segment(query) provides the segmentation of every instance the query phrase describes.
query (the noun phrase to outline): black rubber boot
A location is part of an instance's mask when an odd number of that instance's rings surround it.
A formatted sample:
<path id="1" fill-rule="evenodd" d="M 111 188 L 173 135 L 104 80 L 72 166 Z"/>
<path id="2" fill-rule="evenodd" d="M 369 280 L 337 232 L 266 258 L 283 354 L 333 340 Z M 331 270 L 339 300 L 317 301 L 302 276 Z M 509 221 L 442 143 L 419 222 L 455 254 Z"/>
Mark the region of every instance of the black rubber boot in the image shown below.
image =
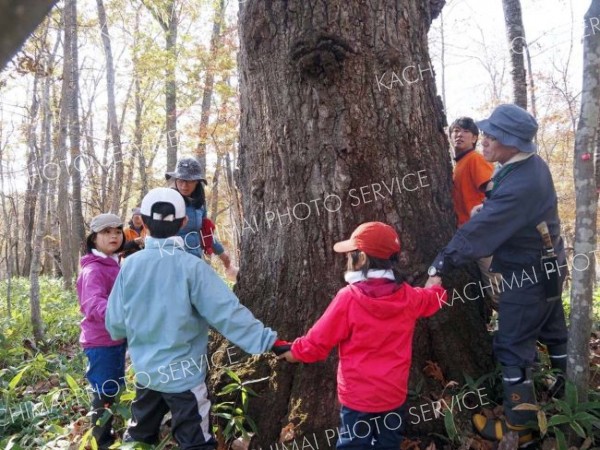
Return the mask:
<path id="1" fill-rule="evenodd" d="M 567 353 L 566 344 L 561 346 L 553 347 L 548 347 L 549 356 L 552 369 L 556 370 L 555 381 L 550 385 L 549 392 L 550 396 L 559 399 L 564 397 L 566 381 L 565 377 L 567 369 L 567 359 L 566 355 Z"/>
<path id="2" fill-rule="evenodd" d="M 93 393 L 92 404 L 92 411 L 91 420 L 93 428 L 92 435 L 95 439 L 99 449 L 102 450 L 108 449 L 114 442 L 114 438 L 112 434 L 112 424 L 113 420 L 112 413 L 109 409 L 114 402 L 116 398 L 103 395 L 97 393 Z"/>
<path id="3" fill-rule="evenodd" d="M 533 430 L 526 425 L 529 422 L 535 422 L 537 417 L 536 411 L 524 410 L 514 410 L 514 407 L 524 403 L 536 405 L 536 401 L 534 387 L 531 372 L 531 368 L 522 369 L 518 367 L 503 367 L 504 409 L 505 420 L 499 419 L 491 420 L 480 414 L 475 414 L 472 419 L 475 427 L 479 434 L 486 439 L 494 441 L 500 441 L 508 432 L 512 431 L 517 433 L 519 437 L 519 444 L 520 448 L 524 448 L 534 443 Z"/>

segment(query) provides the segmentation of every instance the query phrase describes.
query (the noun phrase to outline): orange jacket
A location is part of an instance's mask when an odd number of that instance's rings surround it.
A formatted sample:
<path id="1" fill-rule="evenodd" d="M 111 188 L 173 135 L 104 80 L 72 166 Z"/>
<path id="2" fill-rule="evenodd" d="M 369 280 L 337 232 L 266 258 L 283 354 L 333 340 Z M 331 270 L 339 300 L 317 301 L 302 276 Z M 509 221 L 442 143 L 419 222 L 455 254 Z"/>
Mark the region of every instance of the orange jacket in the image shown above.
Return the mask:
<path id="1" fill-rule="evenodd" d="M 484 184 L 491 180 L 494 168 L 493 165 L 485 160 L 482 155 L 475 150 L 471 150 L 464 154 L 458 156 L 453 178 L 454 182 L 452 196 L 459 227 L 469 220 L 472 208 L 482 203 L 485 197 L 482 187 Z"/>
<path id="2" fill-rule="evenodd" d="M 135 239 L 139 237 L 145 238 L 147 234 L 147 229 L 143 225 L 140 234 L 134 229 L 131 226 L 124 229 L 125 241 L 125 246 L 124 250 L 121 255 L 124 258 L 138 251 L 143 247 L 135 243 Z"/>

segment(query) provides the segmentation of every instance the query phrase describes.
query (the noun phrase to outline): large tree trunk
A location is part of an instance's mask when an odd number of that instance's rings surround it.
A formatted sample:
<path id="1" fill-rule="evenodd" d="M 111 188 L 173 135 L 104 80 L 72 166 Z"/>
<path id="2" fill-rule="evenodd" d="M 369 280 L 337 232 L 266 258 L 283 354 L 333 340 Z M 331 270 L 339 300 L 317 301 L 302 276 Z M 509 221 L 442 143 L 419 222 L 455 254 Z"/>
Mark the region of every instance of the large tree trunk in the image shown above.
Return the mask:
<path id="1" fill-rule="evenodd" d="M 206 174 L 206 151 L 208 135 L 208 126 L 210 115 L 210 109 L 212 101 L 214 82 L 215 61 L 217 53 L 220 47 L 221 33 L 221 29 L 224 20 L 225 4 L 225 0 L 218 0 L 218 4 L 215 13 L 209 51 L 209 58 L 207 62 L 206 75 L 203 93 L 199 130 L 199 141 L 196 150 L 196 157 L 201 166 L 203 173 Z"/>
<path id="2" fill-rule="evenodd" d="M 436 92 L 427 45 L 427 32 L 433 18 L 438 15 L 444 2 L 392 2 L 377 0 L 368 3 L 337 0 L 314 2 L 292 0 L 285 2 L 252 1 L 241 4 L 239 58 L 241 102 L 240 177 L 244 217 L 241 251 L 241 265 L 237 291 L 243 303 L 284 338 L 291 339 L 307 331 L 342 286 L 345 258 L 332 252 L 334 242 L 348 237 L 357 224 L 378 219 L 396 227 L 402 239 L 402 266 L 420 282 L 436 253 L 454 234 L 454 213 L 450 196 L 452 169 L 443 128 L 444 117 Z M 251 408 L 260 430 L 260 446 L 276 443 L 283 424 L 300 422 L 301 433 L 316 433 L 320 443 L 327 447 L 323 431 L 337 425 L 338 406 L 335 391 L 337 358 L 333 354 L 326 362 L 290 368 L 267 357 L 254 366 L 259 377 L 274 371 L 270 387 L 265 384 L 259 404 Z M 477 302 L 456 302 L 433 318 L 419 322 L 415 338 L 411 383 L 424 379 L 421 371 L 428 359 L 439 363 L 448 378 L 460 381 L 464 372 L 475 377 L 491 369 L 491 346 Z"/>
<path id="3" fill-rule="evenodd" d="M 572 272 L 571 308 L 568 348 L 568 378 L 576 384 L 581 402 L 586 402 L 589 385 L 589 351 L 588 347 L 592 324 L 592 311 L 595 271 L 597 232 L 598 192 L 596 186 L 594 163 L 594 155 L 597 150 L 600 134 L 600 43 L 592 33 L 584 38 L 584 70 L 580 117 L 576 136 L 574 166 L 574 175 L 576 191 L 576 216 L 573 270 Z M 593 18 L 600 16 L 600 0 L 593 0 L 585 16 L 586 24 Z"/>
<path id="4" fill-rule="evenodd" d="M 526 46 L 525 33 L 522 18 L 520 0 L 502 0 L 503 5 L 505 22 L 512 68 L 511 72 L 513 88 L 513 102 L 522 108 L 527 110 L 527 87 L 526 74 L 524 62 L 524 52 L 523 48 Z"/>

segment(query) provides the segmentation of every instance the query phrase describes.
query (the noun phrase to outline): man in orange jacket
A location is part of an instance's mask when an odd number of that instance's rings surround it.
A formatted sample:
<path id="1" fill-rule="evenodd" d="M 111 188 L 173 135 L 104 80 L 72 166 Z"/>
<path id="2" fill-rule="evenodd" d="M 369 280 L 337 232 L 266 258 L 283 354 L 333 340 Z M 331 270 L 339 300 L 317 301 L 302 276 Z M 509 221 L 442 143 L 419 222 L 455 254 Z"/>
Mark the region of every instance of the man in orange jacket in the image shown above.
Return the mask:
<path id="1" fill-rule="evenodd" d="M 124 229 L 125 239 L 124 252 L 122 253 L 122 257 L 126 257 L 140 250 L 144 247 L 144 240 L 146 236 L 146 229 L 143 222 L 140 210 L 140 208 L 134 208 L 132 211 L 132 216 L 128 227 Z"/>
<path id="2" fill-rule="evenodd" d="M 479 129 L 471 117 L 460 117 L 453 122 L 449 128 L 449 134 L 451 143 L 454 148 L 456 163 L 453 176 L 453 190 L 452 194 L 454 207 L 457 218 L 457 227 L 462 227 L 471 217 L 474 208 L 481 205 L 484 201 L 486 188 L 493 175 L 494 166 L 489 162 L 475 149 L 479 135 Z M 494 288 L 498 282 L 496 274 L 490 273 L 491 255 L 477 260 L 477 261 L 485 286 L 490 286 L 489 295 L 494 304 L 498 304 L 499 290 Z"/>

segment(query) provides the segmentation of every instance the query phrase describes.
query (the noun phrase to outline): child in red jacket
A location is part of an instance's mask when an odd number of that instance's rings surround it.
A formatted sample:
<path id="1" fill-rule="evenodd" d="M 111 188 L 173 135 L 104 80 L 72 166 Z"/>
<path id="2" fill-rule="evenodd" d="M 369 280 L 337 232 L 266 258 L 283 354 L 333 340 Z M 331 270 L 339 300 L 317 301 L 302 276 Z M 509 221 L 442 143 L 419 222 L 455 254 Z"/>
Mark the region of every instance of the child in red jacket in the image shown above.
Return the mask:
<path id="1" fill-rule="evenodd" d="M 392 227 L 380 222 L 369 222 L 359 226 L 348 240 L 335 244 L 334 251 L 347 254 L 348 266 L 345 278 L 349 285 L 340 290 L 327 309 L 306 335 L 295 340 L 290 350 L 279 357 L 288 361 L 310 363 L 325 359 L 334 346 L 339 346 L 339 362 L 337 378 L 338 396 L 341 406 L 341 425 L 336 448 L 341 449 L 353 448 L 398 450 L 401 442 L 402 408 L 406 400 L 409 370 L 411 365 L 413 335 L 417 319 L 432 315 L 439 310 L 446 298 L 446 291 L 439 285 L 431 285 L 424 288 L 412 287 L 403 281 L 401 276 L 394 268 L 400 249 L 399 237 Z"/>

